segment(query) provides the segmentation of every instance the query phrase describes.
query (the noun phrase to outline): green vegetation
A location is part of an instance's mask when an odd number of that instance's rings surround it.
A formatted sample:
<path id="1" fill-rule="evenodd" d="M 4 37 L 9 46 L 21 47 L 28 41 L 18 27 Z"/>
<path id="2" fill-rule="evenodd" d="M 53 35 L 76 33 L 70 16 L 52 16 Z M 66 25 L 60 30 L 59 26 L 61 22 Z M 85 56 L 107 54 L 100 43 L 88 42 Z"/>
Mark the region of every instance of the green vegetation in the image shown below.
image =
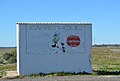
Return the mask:
<path id="1" fill-rule="evenodd" d="M 2 64 L 11 64 L 16 63 L 17 59 L 16 58 L 16 50 L 15 50 L 10 53 L 5 53 L 1 55 L 0 62 Z"/>
<path id="2" fill-rule="evenodd" d="M 92 51 L 92 65 L 94 72 L 95 72 L 99 75 L 120 75 L 120 48 L 115 48 L 117 47 L 112 48 L 108 47 L 104 48 L 105 47 L 101 48 L 102 47 L 98 48 L 93 48 Z"/>
<path id="3" fill-rule="evenodd" d="M 17 48 L 0 48 L 0 78 L 6 75 L 6 71 L 11 71 L 16 70 L 16 60 L 17 62 L 16 57 L 16 50 L 15 49 Z"/>
<path id="4" fill-rule="evenodd" d="M 4 71 L 0 71 L 0 78 L 4 76 L 6 76 L 6 72 Z"/>
<path id="5" fill-rule="evenodd" d="M 92 55 L 93 70 L 98 71 L 96 70 L 103 71 L 120 71 L 120 49 L 116 48 L 93 48 Z"/>
<path id="6" fill-rule="evenodd" d="M 72 72 L 74 73 L 70 72 L 54 72 L 52 73 L 46 73 L 48 74 L 44 73 L 34 74 L 23 76 L 18 76 L 14 77 L 14 79 L 17 78 L 21 79 L 24 78 L 29 77 L 29 78 L 42 77 L 47 77 L 60 76 L 68 76 L 81 75 L 90 75 L 90 74 L 85 72 L 81 73 L 76 73 Z M 13 78 L 12 77 L 12 79 L 13 79 Z"/>
<path id="7" fill-rule="evenodd" d="M 39 77 L 50 76 L 48 77 L 57 76 L 67 76 L 80 75 L 88 75 L 90 73 L 84 73 L 86 72 L 82 73 L 76 73 L 72 72 L 74 73 L 68 72 L 55 72 L 51 73 L 46 73 L 48 74 L 42 73 L 36 74 L 32 74 L 28 76 L 25 77 L 32 77 L 30 78 Z"/>
<path id="8" fill-rule="evenodd" d="M 92 75 L 120 75 L 120 47 L 94 47 L 92 50 L 92 63 L 93 71 Z M 7 48 L 7 52 L 5 52 L 5 50 L 6 48 L 1 50 L 1 47 L 0 50 L 0 77 L 5 76 L 6 73 L 4 72 L 9 71 L 16 71 L 16 53 L 15 48 L 13 49 L 12 47 L 12 51 L 10 48 L 10 51 L 8 50 L 9 48 Z M 17 76 L 18 78 L 29 77 L 33 77 L 31 78 L 38 76 L 64 76 L 68 75 L 66 76 L 73 75 L 84 75 L 82 74 L 89 75 L 86 73 L 69 73 L 60 72 L 56 73 L 51 73 L 47 74 L 41 73 L 37 74 L 33 74 L 29 76 Z"/>
<path id="9" fill-rule="evenodd" d="M 10 53 L 15 50 L 16 50 L 16 47 L 0 47 L 0 54 L 5 53 Z"/>
<path id="10" fill-rule="evenodd" d="M 16 71 L 17 69 L 16 68 L 16 64 L 3 64 L 5 65 L 0 65 L 0 71 Z"/>

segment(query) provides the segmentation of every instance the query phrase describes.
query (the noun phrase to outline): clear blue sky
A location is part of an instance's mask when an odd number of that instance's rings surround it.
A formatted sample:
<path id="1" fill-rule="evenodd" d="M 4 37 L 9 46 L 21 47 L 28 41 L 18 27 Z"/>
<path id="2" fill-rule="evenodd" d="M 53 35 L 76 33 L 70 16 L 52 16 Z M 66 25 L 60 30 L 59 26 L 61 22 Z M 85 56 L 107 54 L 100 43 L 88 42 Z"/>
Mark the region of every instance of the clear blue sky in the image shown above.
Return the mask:
<path id="1" fill-rule="evenodd" d="M 0 47 L 11 46 L 16 46 L 16 22 L 55 22 L 65 22 L 63 21 L 72 22 L 92 22 L 93 26 L 93 40 L 95 36 L 95 42 L 98 44 L 115 43 L 113 44 L 119 43 L 120 45 L 120 0 L 0 0 Z"/>

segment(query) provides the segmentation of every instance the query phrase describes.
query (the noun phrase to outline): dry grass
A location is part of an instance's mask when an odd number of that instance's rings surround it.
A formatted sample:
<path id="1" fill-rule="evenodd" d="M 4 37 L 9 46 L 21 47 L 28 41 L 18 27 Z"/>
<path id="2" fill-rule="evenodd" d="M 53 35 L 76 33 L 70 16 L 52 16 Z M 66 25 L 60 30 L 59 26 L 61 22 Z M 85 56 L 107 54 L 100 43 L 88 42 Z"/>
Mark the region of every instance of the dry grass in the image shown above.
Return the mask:
<path id="1" fill-rule="evenodd" d="M 110 74 L 115 75 L 120 75 L 120 48 L 118 47 L 107 47 L 109 48 L 105 47 L 107 48 L 103 47 L 98 47 L 100 48 L 93 48 L 92 51 L 92 66 L 95 74 L 102 75 L 112 75 Z M 16 64 L 12 64 L 10 65 L 0 65 L 0 71 L 16 71 Z M 12 51 L 15 49 L 10 49 L 8 50 L 7 48 L 7 52 Z M 4 49 L 0 49 L 0 54 L 2 50 L 3 53 L 3 50 L 4 50 L 5 53 L 5 49 Z"/>
<path id="2" fill-rule="evenodd" d="M 120 48 L 93 48 L 92 52 L 92 56 L 93 70 L 98 71 L 96 70 L 103 71 L 120 71 L 120 51 L 119 53 L 120 49 Z"/>

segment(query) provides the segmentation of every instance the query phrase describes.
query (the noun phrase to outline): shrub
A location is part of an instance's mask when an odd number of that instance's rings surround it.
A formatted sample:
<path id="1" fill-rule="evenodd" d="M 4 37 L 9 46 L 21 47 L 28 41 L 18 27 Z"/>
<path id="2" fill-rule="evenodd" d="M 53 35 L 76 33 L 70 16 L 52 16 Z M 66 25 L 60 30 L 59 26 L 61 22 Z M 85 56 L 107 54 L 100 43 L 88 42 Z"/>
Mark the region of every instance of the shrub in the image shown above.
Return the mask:
<path id="1" fill-rule="evenodd" d="M 4 76 L 6 76 L 6 72 L 4 71 L 0 71 L 0 78 Z"/>
<path id="2" fill-rule="evenodd" d="M 7 53 L 3 54 L 3 60 L 2 58 L 0 62 L 4 64 L 7 64 L 16 63 L 17 59 L 16 58 L 16 50 L 14 51 L 10 52 L 12 53 Z"/>
<path id="3" fill-rule="evenodd" d="M 3 59 L 5 60 L 9 60 L 10 58 L 11 57 L 12 57 L 11 53 L 6 53 L 4 54 L 3 55 Z"/>

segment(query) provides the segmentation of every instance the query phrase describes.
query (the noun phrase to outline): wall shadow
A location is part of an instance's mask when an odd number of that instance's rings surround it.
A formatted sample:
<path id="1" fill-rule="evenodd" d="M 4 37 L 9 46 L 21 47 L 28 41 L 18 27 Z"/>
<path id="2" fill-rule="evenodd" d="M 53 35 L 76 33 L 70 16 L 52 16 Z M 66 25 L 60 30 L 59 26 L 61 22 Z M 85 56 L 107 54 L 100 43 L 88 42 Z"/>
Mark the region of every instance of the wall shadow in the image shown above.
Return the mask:
<path id="1" fill-rule="evenodd" d="M 95 74 L 100 75 L 120 75 L 120 71 L 101 71 L 97 70 L 99 71 L 95 71 L 94 70 Z"/>

